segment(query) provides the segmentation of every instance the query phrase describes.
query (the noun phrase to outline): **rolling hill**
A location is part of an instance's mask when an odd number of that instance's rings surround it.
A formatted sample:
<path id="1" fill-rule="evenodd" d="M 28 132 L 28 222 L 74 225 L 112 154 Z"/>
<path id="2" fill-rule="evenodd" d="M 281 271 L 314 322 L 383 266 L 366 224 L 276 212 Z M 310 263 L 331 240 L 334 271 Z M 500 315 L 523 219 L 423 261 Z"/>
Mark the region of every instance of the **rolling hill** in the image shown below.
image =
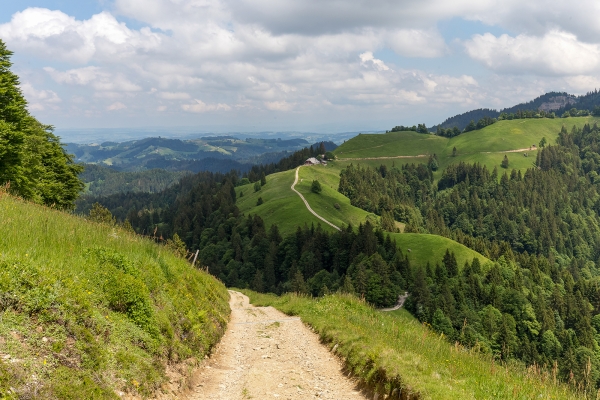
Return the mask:
<path id="1" fill-rule="evenodd" d="M 509 169 L 524 170 L 532 166 L 536 156 L 540 140 L 545 137 L 549 144 L 554 144 L 563 124 L 570 131 L 573 126 L 582 127 L 587 123 L 591 125 L 600 121 L 600 118 L 590 116 L 552 119 L 526 119 L 499 121 L 480 130 L 471 131 L 452 138 L 447 138 L 430 134 L 421 134 L 411 131 L 380 134 L 361 134 L 339 146 L 333 153 L 338 157 L 334 168 L 340 169 L 351 163 L 375 166 L 383 164 L 390 166 L 408 163 L 427 163 L 430 155 L 436 154 L 439 161 L 438 175 L 447 165 L 462 161 L 471 163 L 478 162 L 485 165 L 491 170 L 495 167 L 500 168 L 500 164 L 505 154 L 509 157 Z M 453 157 L 453 148 L 456 148 L 456 156 Z"/>
<path id="2" fill-rule="evenodd" d="M 214 172 L 227 172 L 233 169 L 245 172 L 249 170 L 252 164 L 275 162 L 292 152 L 311 145 L 304 139 L 265 139 L 251 138 L 241 139 L 231 136 L 218 136 L 184 140 L 155 137 L 123 142 L 106 142 L 99 144 L 78 144 L 70 143 L 66 145 L 66 151 L 74 155 L 77 163 L 96 164 L 112 167 L 124 171 L 138 171 L 157 168 L 169 170 L 198 172 L 204 170 Z M 331 142 L 324 142 L 327 150 L 333 149 L 337 146 Z"/>
<path id="3" fill-rule="evenodd" d="M 277 224 L 281 234 L 293 234 L 298 226 L 320 224 L 324 230 L 333 231 L 333 228 L 323 223 L 308 211 L 301 199 L 290 189 L 294 179 L 295 169 L 267 176 L 267 184 L 255 193 L 253 184 L 236 187 L 237 205 L 242 213 L 259 215 L 264 221 L 266 226 Z M 299 182 L 296 188 L 306 199 L 313 210 L 330 222 L 342 228 L 348 225 L 355 227 L 368 220 L 377 225 L 380 217 L 351 205 L 349 199 L 337 191 L 339 180 L 339 167 L 337 165 L 301 167 L 299 171 Z M 454 253 L 460 266 L 478 256 L 483 265 L 490 261 L 480 254 L 450 239 L 435 235 L 407 233 L 395 233 L 391 236 L 413 264 L 424 266 L 429 262 L 434 265 L 441 260 L 447 248 Z M 320 194 L 310 192 L 312 180 L 320 180 L 323 189 Z M 257 205 L 259 197 L 263 200 L 262 204 Z"/>

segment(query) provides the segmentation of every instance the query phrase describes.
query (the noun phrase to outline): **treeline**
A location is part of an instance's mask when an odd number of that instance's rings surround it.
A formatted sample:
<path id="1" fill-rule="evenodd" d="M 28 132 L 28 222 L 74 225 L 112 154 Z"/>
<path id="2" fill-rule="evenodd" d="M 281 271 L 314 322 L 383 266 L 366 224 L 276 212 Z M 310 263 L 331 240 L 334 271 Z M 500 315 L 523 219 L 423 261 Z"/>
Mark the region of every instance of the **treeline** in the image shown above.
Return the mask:
<path id="1" fill-rule="evenodd" d="M 168 171 L 161 169 L 157 169 L 135 172 L 122 172 L 111 168 L 93 164 L 84 164 L 84 171 L 78 176 L 87 184 L 87 189 L 84 195 L 99 196 L 105 196 L 117 193 L 137 192 L 154 193 L 159 192 L 176 183 L 184 176 L 192 173 L 188 171 Z"/>
<path id="2" fill-rule="evenodd" d="M 425 134 L 429 133 L 429 131 L 426 126 L 425 124 L 418 124 L 416 127 L 415 125 L 408 127 L 410 126 L 405 126 L 401 125 L 393 127 L 390 131 L 386 131 L 386 133 L 395 132 L 412 131 Z"/>
<path id="3" fill-rule="evenodd" d="M 83 186 L 77 175 L 83 168 L 73 162 L 73 157 L 65 152 L 58 137 L 53 134 L 53 127 L 39 122 L 27 111 L 27 103 L 19 87 L 19 79 L 10 69 L 12 52 L 7 49 L 5 43 L 0 39 L 0 186 L 6 186 L 11 193 L 35 202 L 63 209 L 71 209 Z"/>
<path id="4" fill-rule="evenodd" d="M 436 131 L 436 135 L 451 138 L 456 136 L 462 133 L 481 129 L 487 126 L 494 124 L 497 120 L 496 118 L 492 118 L 485 116 L 476 123 L 472 120 L 468 123 L 466 127 L 461 131 L 458 127 L 454 127 L 445 129 L 438 126 Z"/>

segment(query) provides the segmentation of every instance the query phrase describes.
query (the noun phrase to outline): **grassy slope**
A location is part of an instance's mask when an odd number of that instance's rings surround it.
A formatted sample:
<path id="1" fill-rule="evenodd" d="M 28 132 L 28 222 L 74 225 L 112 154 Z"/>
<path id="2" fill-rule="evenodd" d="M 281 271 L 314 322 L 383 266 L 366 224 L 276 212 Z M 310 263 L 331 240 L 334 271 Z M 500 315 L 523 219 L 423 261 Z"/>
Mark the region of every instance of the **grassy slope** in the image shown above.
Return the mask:
<path id="1" fill-rule="evenodd" d="M 225 286 L 209 275 L 198 271 L 166 249 L 149 241 L 110 227 L 87 222 L 80 218 L 46 208 L 29 204 L 0 193 L 0 355 L 0 398 L 78 399 L 91 398 L 97 399 L 116 398 L 115 390 L 148 395 L 165 383 L 165 368 L 168 363 L 183 362 L 191 368 L 217 342 L 224 331 L 229 311 Z"/>
<path id="2" fill-rule="evenodd" d="M 242 212 L 256 214 L 262 217 L 267 226 L 277 224 L 281 232 L 285 234 L 294 232 L 297 226 L 314 223 L 315 227 L 319 222 L 325 230 L 333 231 L 332 227 L 323 223 L 309 212 L 298 195 L 290 189 L 295 177 L 295 169 L 270 175 L 267 178 L 267 184 L 258 192 L 254 192 L 253 184 L 237 187 L 236 192 L 238 196 L 237 205 Z M 337 192 L 337 184 L 333 185 L 338 172 L 332 172 L 323 167 L 302 167 L 299 174 L 299 181 L 295 188 L 303 194 L 315 212 L 340 227 L 350 223 L 355 226 L 364 221 L 369 213 L 350 205 L 349 199 Z M 312 180 L 317 175 L 314 169 L 320 168 L 323 173 L 323 192 L 319 195 L 312 193 L 310 187 Z M 264 204 L 256 206 L 259 197 L 263 198 Z M 340 210 L 335 209 L 334 203 L 340 204 Z M 239 197 L 240 192 L 244 193 L 243 197 Z M 332 185 L 327 184 L 330 180 Z"/>
<path id="3" fill-rule="evenodd" d="M 437 153 L 440 163 L 440 171 L 449 164 L 462 161 L 469 162 L 479 162 L 486 165 L 491 171 L 495 166 L 499 168 L 506 150 L 528 149 L 522 152 L 507 154 L 510 162 L 509 168 L 524 170 L 530 167 L 535 160 L 537 150 L 529 151 L 531 144 L 537 144 L 545 136 L 549 144 L 554 144 L 563 124 L 570 131 L 573 125 L 581 127 L 586 123 L 592 124 L 600 121 L 597 117 L 579 117 L 562 119 L 532 119 L 505 121 L 500 121 L 483 129 L 464 133 L 456 137 L 449 139 L 432 135 L 425 135 L 414 132 L 396 132 L 384 134 L 361 134 L 339 146 L 333 153 L 344 160 L 335 163 L 335 168 L 341 169 L 351 162 L 374 166 L 411 163 L 427 163 L 428 157 L 413 157 Z M 366 157 L 392 157 L 395 156 L 413 156 L 409 158 L 372 160 L 357 160 Z M 454 146 L 459 154 L 455 157 L 451 157 Z M 524 157 L 522 153 L 528 153 L 530 157 Z"/>
<path id="4" fill-rule="evenodd" d="M 472 262 L 473 258 L 478 257 L 483 265 L 491 261 L 474 250 L 465 246 L 450 239 L 437 235 L 406 233 L 391 234 L 401 249 L 408 257 L 412 265 L 424 266 L 428 261 L 433 265 L 441 261 L 447 248 L 455 254 L 459 268 L 462 267 L 466 261 Z"/>
<path id="5" fill-rule="evenodd" d="M 416 394 L 425 399 L 463 400 L 468 399 L 573 399 L 580 398 L 562 385 L 554 386 L 550 378 L 533 375 L 532 371 L 517 365 L 501 366 L 482 356 L 451 344 L 421 324 L 403 309 L 390 313 L 378 312 L 352 296 L 334 295 L 315 300 L 293 295 L 278 297 L 245 291 L 255 305 L 271 305 L 290 315 L 298 315 L 320 335 L 323 341 L 345 360 L 347 367 L 366 385 L 380 394 L 390 394 L 395 389 L 402 389 L 404 394 Z"/>
<path id="6" fill-rule="evenodd" d="M 253 184 L 237 187 L 236 191 L 238 195 L 237 205 L 244 214 L 255 213 L 263 218 L 267 227 L 273 224 L 277 224 L 284 235 L 294 232 L 297 226 L 314 223 L 316 225 L 321 222 L 308 211 L 301 200 L 290 188 L 294 178 L 295 170 L 268 175 L 267 184 L 258 192 L 254 192 Z M 296 187 L 305 197 L 315 212 L 340 227 L 350 223 L 355 227 L 368 218 L 375 223 L 379 217 L 351 205 L 348 198 L 336 191 L 339 181 L 339 166 L 326 166 L 300 167 L 299 182 Z M 461 267 L 467 259 L 471 261 L 476 255 L 483 263 L 490 261 L 478 253 L 452 240 L 435 235 L 417 234 L 392 234 L 400 247 L 408 256 L 413 265 L 424 265 L 429 261 L 434 265 L 441 260 L 447 248 L 454 252 Z M 313 179 L 318 179 L 321 183 L 323 191 L 319 194 L 312 193 L 310 187 Z M 255 206 L 259 197 L 265 202 L 259 206 Z M 332 231 L 328 225 L 321 223 L 323 228 Z M 339 210 L 334 207 L 335 202 L 341 206 Z M 240 191 L 244 193 L 243 197 L 239 198 Z M 406 249 L 412 249 L 409 254 Z"/>

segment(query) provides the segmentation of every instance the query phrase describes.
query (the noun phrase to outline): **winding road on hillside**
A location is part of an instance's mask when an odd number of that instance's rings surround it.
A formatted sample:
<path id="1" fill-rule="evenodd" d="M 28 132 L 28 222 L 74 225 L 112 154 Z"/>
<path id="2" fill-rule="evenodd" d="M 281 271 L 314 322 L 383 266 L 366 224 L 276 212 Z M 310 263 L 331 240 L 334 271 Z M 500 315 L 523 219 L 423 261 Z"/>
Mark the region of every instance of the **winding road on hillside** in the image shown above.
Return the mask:
<path id="1" fill-rule="evenodd" d="M 202 368 L 194 384 L 194 391 L 188 400 L 221 399 L 233 400 L 252 399 L 285 399 L 296 400 L 317 398 L 322 399 L 366 399 L 357 388 L 357 383 L 342 373 L 342 362 L 328 351 L 319 341 L 318 335 L 312 332 L 301 322 L 300 318 L 287 316 L 271 307 L 255 307 L 249 304 L 248 297 L 238 292 L 230 291 L 231 318 L 226 332 L 210 358 Z"/>
<path id="2" fill-rule="evenodd" d="M 310 206 L 308 202 L 300 192 L 295 189 L 296 184 L 298 183 L 299 175 L 299 169 L 302 167 L 298 167 L 296 170 L 294 183 L 292 184 L 291 188 L 303 201 L 309 211 L 315 216 L 319 219 L 336 229 L 336 230 L 341 231 L 341 229 L 337 226 L 327 220 L 316 213 Z"/>

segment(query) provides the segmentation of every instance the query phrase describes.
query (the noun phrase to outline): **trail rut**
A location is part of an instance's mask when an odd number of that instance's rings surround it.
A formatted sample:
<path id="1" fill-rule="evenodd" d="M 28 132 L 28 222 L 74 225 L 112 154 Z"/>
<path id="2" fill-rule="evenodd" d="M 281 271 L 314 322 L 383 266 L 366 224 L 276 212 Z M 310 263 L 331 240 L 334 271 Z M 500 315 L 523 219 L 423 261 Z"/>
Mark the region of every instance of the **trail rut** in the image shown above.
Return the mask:
<path id="1" fill-rule="evenodd" d="M 327 348 L 319 342 L 317 335 L 304 326 L 299 318 L 287 316 L 271 307 L 255 307 L 249 304 L 248 297 L 238 292 L 230 291 L 231 320 L 227 330 L 212 356 L 204 366 L 191 396 L 189 400 L 212 399 L 240 400 L 245 399 L 286 399 L 295 400 L 316 398 L 321 399 L 366 399 L 357 388 L 357 383 L 342 374 L 342 362 L 329 352 Z"/>

